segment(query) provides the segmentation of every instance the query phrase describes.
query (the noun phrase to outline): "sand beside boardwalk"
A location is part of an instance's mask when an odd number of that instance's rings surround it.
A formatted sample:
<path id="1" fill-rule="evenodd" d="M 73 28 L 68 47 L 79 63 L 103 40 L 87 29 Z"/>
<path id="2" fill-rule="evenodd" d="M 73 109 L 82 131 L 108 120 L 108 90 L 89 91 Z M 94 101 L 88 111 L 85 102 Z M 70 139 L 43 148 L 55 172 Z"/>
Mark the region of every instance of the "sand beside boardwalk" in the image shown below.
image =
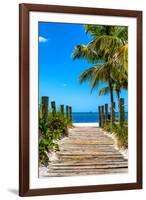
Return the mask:
<path id="1" fill-rule="evenodd" d="M 99 127 L 99 123 L 73 123 L 73 126 L 78 127 L 84 127 L 82 126 L 88 127 L 86 126 L 91 127 L 89 126 L 94 127 Z"/>
<path id="2" fill-rule="evenodd" d="M 114 144 L 115 149 L 119 150 L 119 152 L 123 155 L 125 159 L 128 159 L 128 149 L 120 148 L 118 147 L 117 142 L 118 144 L 117 139 L 114 133 L 110 133 L 110 132 L 103 131 L 103 133 L 110 137 L 114 140 L 115 144 L 115 146 Z M 101 130 L 102 130 L 102 129 L 101 128 Z"/>

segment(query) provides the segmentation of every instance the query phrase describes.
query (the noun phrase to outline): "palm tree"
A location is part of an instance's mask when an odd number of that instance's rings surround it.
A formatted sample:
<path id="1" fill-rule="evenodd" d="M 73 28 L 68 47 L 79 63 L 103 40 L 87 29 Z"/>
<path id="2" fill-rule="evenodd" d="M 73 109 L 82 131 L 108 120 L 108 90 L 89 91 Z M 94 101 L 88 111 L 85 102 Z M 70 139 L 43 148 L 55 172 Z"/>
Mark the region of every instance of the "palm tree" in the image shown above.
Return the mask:
<path id="1" fill-rule="evenodd" d="M 120 104 L 120 97 L 121 89 L 127 89 L 128 86 L 126 81 L 120 82 L 121 81 L 117 82 L 113 85 L 113 91 L 115 91 L 117 96 L 118 103 L 118 107 Z M 110 91 L 109 86 L 104 86 L 106 87 L 101 88 L 98 93 L 99 96 L 103 95 L 107 95 Z"/>
<path id="2" fill-rule="evenodd" d="M 119 115 L 120 113 L 120 95 L 121 89 L 123 89 L 127 90 L 128 87 L 127 74 L 119 73 L 121 72 L 117 73 L 118 71 L 119 70 L 115 71 L 114 77 L 113 80 L 114 80 L 113 87 L 113 91 L 115 91 L 117 96 L 118 105 Z M 106 87 L 101 88 L 98 93 L 99 97 L 101 95 L 105 95 L 109 93 L 110 91 L 109 86 L 104 86 Z M 120 118 L 120 115 L 119 116 Z"/>
<path id="3" fill-rule="evenodd" d="M 93 39 L 91 42 L 86 45 L 81 44 L 76 46 L 73 53 L 73 59 L 86 59 L 91 63 L 96 63 L 96 65 L 85 71 L 80 75 L 80 82 L 83 83 L 81 82 L 89 81 L 91 85 L 91 90 L 92 90 L 98 86 L 100 82 L 104 81 L 108 83 L 109 91 L 110 92 L 111 108 L 112 108 L 114 102 L 113 91 L 113 77 L 111 76 L 113 68 L 117 65 L 117 61 L 119 56 L 120 56 L 120 50 L 125 44 L 126 39 L 127 41 L 127 33 L 125 27 L 108 26 L 86 25 L 85 26 L 85 31 L 90 34 Z M 97 62 L 101 61 L 102 59 L 103 64 L 100 64 Z M 113 112 L 112 111 L 111 114 L 111 118 L 113 114 Z M 118 55 L 115 53 L 119 51 Z M 113 63 L 113 57 L 115 61 Z M 121 64 L 122 63 L 118 63 L 120 66 Z"/>

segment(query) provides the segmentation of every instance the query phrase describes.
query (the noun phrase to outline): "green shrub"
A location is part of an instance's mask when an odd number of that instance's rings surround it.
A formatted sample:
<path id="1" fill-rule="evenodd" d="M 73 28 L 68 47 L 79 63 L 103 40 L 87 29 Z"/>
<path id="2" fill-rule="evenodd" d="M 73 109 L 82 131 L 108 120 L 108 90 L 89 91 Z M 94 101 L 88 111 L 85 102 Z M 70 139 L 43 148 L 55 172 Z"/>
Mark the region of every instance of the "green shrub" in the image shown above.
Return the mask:
<path id="1" fill-rule="evenodd" d="M 40 163 L 46 166 L 48 165 L 49 158 L 48 157 L 48 152 L 51 150 L 55 150 L 55 151 L 59 150 L 59 148 L 58 144 L 55 143 L 51 140 L 53 139 L 43 139 L 39 141 L 39 157 Z"/>
<path id="2" fill-rule="evenodd" d="M 59 134 L 60 132 L 60 136 L 63 135 L 67 135 L 67 130 L 68 122 L 60 113 L 56 113 L 56 115 L 54 116 L 51 114 L 49 114 L 48 121 L 48 125 L 49 129 L 53 131 L 54 132 L 58 131 L 56 132 Z"/>
<path id="3" fill-rule="evenodd" d="M 49 151 L 58 151 L 59 149 L 59 145 L 55 142 L 62 137 L 62 136 L 67 135 L 67 129 L 68 123 L 66 119 L 59 113 L 57 113 L 54 115 L 51 114 L 53 113 L 49 113 L 48 120 L 47 124 L 41 115 L 39 115 L 39 159 L 40 163 L 46 166 L 47 166 L 49 161 L 48 154 Z"/>
<path id="4" fill-rule="evenodd" d="M 118 145 L 121 147 L 128 148 L 128 126 L 127 125 L 123 125 L 123 127 L 119 127 L 121 126 L 119 124 L 115 124 L 113 127 L 112 131 L 116 134 L 118 141 Z"/>
<path id="5" fill-rule="evenodd" d="M 104 124 L 104 130 L 108 132 L 111 132 L 111 125 L 109 121 L 107 121 L 105 126 Z"/>
<path id="6" fill-rule="evenodd" d="M 42 117 L 39 117 L 39 133 L 44 137 L 45 137 L 49 134 L 48 131 L 49 133 L 48 126 L 48 125 Z"/>
<path id="7" fill-rule="evenodd" d="M 104 127 L 102 127 L 105 131 L 113 133 L 116 135 L 118 143 L 118 146 L 121 147 L 128 148 L 128 124 L 129 123 L 125 122 L 122 128 L 119 123 L 114 123 L 111 127 L 111 123 L 109 122 L 107 122 L 105 126 L 104 124 Z"/>
<path id="8" fill-rule="evenodd" d="M 42 164 L 46 166 L 48 165 L 48 163 L 49 159 L 47 154 L 48 152 L 47 151 L 48 149 L 46 143 L 45 145 L 45 140 L 41 140 L 39 143 L 39 160 L 40 164 Z"/>

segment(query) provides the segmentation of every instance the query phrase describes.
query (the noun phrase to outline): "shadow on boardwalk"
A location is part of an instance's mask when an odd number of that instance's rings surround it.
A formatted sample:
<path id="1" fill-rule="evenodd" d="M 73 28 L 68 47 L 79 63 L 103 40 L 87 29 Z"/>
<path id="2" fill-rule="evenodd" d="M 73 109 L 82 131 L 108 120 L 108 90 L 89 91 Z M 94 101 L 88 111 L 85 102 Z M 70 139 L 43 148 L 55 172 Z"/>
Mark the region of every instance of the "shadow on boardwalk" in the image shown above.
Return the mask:
<path id="1" fill-rule="evenodd" d="M 77 126 L 69 130 L 69 137 L 63 139 L 59 142 L 59 146 L 60 150 L 57 154 L 57 160 L 51 162 L 48 167 L 48 176 L 64 176 L 87 175 L 106 174 L 117 173 L 128 173 L 128 164 L 127 160 L 123 156 L 114 146 L 114 140 L 110 137 L 105 134 L 98 128 L 94 126 L 90 126 L 78 127 Z"/>

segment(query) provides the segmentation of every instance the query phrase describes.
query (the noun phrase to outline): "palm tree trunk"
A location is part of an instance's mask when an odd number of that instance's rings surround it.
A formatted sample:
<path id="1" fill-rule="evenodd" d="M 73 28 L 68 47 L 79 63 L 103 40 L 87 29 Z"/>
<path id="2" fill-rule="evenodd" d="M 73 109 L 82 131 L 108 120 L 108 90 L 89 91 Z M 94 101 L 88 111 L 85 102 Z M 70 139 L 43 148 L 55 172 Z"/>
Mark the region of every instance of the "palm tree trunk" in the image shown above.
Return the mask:
<path id="1" fill-rule="evenodd" d="M 116 90 L 117 97 L 118 101 L 118 105 L 119 115 L 119 122 L 120 120 L 120 90 Z"/>
<path id="2" fill-rule="evenodd" d="M 111 103 L 115 102 L 114 101 L 113 94 L 113 90 L 111 81 L 109 79 L 109 84 L 110 96 Z"/>
<path id="3" fill-rule="evenodd" d="M 108 82 L 109 86 L 110 93 L 111 107 L 111 125 L 113 125 L 114 121 L 113 114 L 114 110 L 113 109 L 114 100 L 113 93 L 113 88 L 111 78 L 109 78 L 109 84 Z"/>
<path id="4" fill-rule="evenodd" d="M 111 70 L 110 65 L 108 71 L 109 76 L 108 78 L 108 82 L 110 94 L 111 105 L 114 101 L 113 92 L 113 87 L 111 77 Z M 108 61 L 108 60 L 107 59 L 107 61 Z"/>
<path id="5" fill-rule="evenodd" d="M 116 90 L 118 102 L 118 107 L 120 104 L 120 90 Z"/>

